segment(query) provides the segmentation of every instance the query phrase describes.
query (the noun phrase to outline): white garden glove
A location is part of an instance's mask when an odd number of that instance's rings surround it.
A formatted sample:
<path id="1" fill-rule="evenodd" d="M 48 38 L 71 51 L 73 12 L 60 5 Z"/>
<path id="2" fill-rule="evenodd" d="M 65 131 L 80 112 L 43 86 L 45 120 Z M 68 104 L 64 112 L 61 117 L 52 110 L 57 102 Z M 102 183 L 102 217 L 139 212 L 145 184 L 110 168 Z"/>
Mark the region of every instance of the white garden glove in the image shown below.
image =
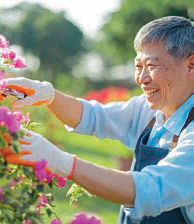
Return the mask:
<path id="1" fill-rule="evenodd" d="M 5 88 L 10 88 L 14 91 L 25 94 L 27 96 L 23 99 L 20 99 L 13 102 L 12 106 L 17 109 L 29 106 L 38 106 L 44 104 L 50 104 L 54 98 L 55 91 L 51 83 L 45 81 L 41 82 L 37 80 L 33 80 L 21 77 L 19 78 L 11 78 L 5 79 L 7 84 Z"/>
<path id="2" fill-rule="evenodd" d="M 71 173 L 76 159 L 75 155 L 70 154 L 61 150 L 54 145 L 42 136 L 36 133 L 23 129 L 27 134 L 21 139 L 31 144 L 21 144 L 21 148 L 22 152 L 26 151 L 31 152 L 31 155 L 29 155 L 21 156 L 20 159 L 23 160 L 33 162 L 41 161 L 41 160 L 45 159 L 47 162 L 46 166 L 50 169 L 49 170 L 56 174 L 60 176 L 67 177 L 69 177 Z"/>

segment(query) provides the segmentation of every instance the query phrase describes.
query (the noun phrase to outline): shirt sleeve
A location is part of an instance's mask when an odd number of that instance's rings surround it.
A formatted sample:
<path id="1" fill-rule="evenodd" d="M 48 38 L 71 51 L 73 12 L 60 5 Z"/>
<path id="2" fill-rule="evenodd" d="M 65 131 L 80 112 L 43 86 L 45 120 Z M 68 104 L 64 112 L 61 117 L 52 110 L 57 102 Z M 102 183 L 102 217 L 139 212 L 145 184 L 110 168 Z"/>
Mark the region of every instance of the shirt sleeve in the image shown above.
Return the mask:
<path id="1" fill-rule="evenodd" d="M 163 159 L 156 165 L 151 165 L 146 167 L 140 172 L 131 172 L 135 183 L 136 191 L 136 198 L 134 208 L 130 208 L 130 214 L 133 219 L 140 220 L 144 216 L 156 216 L 165 211 L 171 210 L 178 207 L 187 206 L 191 208 L 186 210 L 194 209 L 193 203 L 194 203 L 194 160 L 194 122 L 192 122 L 181 134 L 176 148 L 175 148 Z M 190 216 L 190 220 L 192 219 Z"/>
<path id="2" fill-rule="evenodd" d="M 93 100 L 91 101 L 87 101 L 82 99 L 78 99 L 83 103 L 83 112 L 80 124 L 75 128 L 73 129 L 66 126 L 68 131 L 75 132 L 80 134 L 96 136 L 100 139 L 110 138 L 111 139 L 120 141 L 128 147 L 130 148 L 134 148 L 138 137 L 142 131 L 154 115 L 155 111 L 151 111 L 147 105 L 145 95 L 140 96 L 131 98 L 128 102 L 115 102 L 109 103 L 105 105 L 99 103 Z"/>

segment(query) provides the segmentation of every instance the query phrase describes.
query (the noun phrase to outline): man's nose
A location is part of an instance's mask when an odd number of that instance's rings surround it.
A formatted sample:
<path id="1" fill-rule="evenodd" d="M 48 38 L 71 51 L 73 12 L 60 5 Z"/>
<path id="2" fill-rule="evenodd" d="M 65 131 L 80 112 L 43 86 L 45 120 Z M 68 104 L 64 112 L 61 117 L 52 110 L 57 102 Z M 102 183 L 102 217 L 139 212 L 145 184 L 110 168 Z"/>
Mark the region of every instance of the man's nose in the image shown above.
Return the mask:
<path id="1" fill-rule="evenodd" d="M 139 76 L 139 80 L 138 80 L 140 84 L 146 84 L 150 82 L 151 82 L 151 77 L 149 71 L 146 69 L 142 69 L 141 74 Z"/>

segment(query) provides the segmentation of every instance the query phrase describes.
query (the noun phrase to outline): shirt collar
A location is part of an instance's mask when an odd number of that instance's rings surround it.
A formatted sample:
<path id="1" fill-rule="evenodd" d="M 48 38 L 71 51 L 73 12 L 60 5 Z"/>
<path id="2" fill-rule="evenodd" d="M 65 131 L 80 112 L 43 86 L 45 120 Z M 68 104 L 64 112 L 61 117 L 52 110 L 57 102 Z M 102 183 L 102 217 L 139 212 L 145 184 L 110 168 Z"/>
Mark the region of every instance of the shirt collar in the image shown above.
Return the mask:
<path id="1" fill-rule="evenodd" d="M 194 105 L 194 95 L 193 95 L 187 99 L 184 104 L 179 107 L 172 116 L 168 119 L 164 125 L 163 125 L 164 121 L 164 115 L 162 112 L 158 111 L 157 111 L 155 115 L 156 117 L 156 121 L 159 126 L 163 126 L 172 133 L 174 135 L 175 135 L 179 136 L 182 129 L 188 117 L 190 111 Z"/>

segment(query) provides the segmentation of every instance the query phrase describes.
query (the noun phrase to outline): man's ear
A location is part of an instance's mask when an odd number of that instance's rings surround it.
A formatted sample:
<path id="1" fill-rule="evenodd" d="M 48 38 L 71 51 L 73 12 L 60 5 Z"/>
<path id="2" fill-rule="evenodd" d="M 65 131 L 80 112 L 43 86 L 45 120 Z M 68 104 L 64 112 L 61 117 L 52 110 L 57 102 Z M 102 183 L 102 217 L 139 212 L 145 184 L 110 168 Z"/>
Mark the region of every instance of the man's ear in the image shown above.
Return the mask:
<path id="1" fill-rule="evenodd" d="M 187 58 L 187 62 L 188 74 L 188 78 L 190 79 L 194 79 L 194 54 L 193 54 Z"/>

